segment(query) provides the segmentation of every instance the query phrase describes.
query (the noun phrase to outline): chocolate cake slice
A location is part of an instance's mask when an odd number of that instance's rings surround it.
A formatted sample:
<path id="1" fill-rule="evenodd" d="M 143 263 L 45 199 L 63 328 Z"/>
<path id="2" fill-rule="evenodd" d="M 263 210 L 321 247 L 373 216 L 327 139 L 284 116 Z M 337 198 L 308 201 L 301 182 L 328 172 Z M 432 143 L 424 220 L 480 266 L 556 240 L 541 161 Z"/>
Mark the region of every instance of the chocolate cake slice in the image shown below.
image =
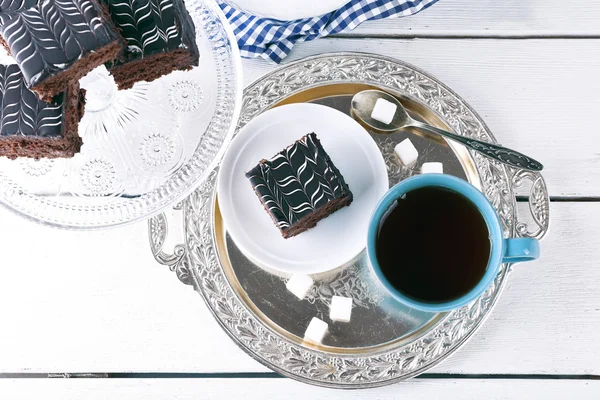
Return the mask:
<path id="1" fill-rule="evenodd" d="M 283 237 L 287 239 L 314 227 L 321 220 L 341 208 L 350 204 L 353 200 L 353 196 L 343 177 L 321 145 L 316 133 L 310 133 L 279 153 L 269 160 L 261 160 L 258 165 L 249 171 L 246 175 L 263 206 L 281 232 Z"/>
<path id="2" fill-rule="evenodd" d="M 198 65 L 199 55 L 195 39 L 195 28 L 192 20 L 185 7 L 183 0 L 99 0 L 107 6 L 114 24 L 125 40 L 127 45 L 118 59 L 106 65 L 113 76 L 119 89 L 131 88 L 136 81 L 152 81 L 175 70 L 186 70 Z"/>
<path id="3" fill-rule="evenodd" d="M 123 47 L 123 42 L 110 20 L 104 16 L 104 12 L 94 0 L 40 0 L 36 5 L 23 11 L 5 14 L 3 18 L 4 22 L 0 27 L 0 32 L 5 46 L 20 67 L 27 87 L 39 94 L 43 100 L 48 101 L 67 88 L 70 83 L 76 81 L 96 67 L 116 57 Z"/>
<path id="4" fill-rule="evenodd" d="M 77 82 L 71 83 L 66 91 L 56 96 L 50 104 L 40 100 L 37 95 L 27 88 L 22 74 L 18 66 L 14 65 L 0 65 L 0 156 L 6 156 L 12 159 L 19 157 L 44 158 L 72 157 L 75 153 L 79 152 L 82 142 L 78 134 L 78 124 L 84 112 L 84 91 L 80 90 Z"/>

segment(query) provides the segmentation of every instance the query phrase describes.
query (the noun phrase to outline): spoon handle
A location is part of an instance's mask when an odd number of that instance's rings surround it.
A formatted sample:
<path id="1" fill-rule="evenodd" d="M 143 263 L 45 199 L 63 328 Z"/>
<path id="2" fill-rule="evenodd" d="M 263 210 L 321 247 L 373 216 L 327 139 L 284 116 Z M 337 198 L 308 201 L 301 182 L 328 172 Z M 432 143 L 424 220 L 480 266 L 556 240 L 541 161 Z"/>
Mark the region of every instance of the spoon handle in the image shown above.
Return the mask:
<path id="1" fill-rule="evenodd" d="M 510 166 L 531 171 L 542 171 L 543 165 L 537 161 L 521 153 L 501 146 L 462 136 L 422 123 L 418 121 L 414 121 L 411 125 L 440 135 L 458 142 L 488 157 L 499 161 Z"/>

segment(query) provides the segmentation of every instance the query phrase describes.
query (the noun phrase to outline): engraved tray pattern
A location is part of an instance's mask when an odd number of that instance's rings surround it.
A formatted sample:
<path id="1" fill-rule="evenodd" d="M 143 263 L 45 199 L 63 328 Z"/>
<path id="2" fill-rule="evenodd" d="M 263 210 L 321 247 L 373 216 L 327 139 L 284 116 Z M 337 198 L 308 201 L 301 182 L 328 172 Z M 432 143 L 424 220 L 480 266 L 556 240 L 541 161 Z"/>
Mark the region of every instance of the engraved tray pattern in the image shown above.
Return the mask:
<path id="1" fill-rule="evenodd" d="M 371 354 L 331 353 L 318 348 L 308 348 L 285 337 L 261 321 L 235 293 L 218 257 L 214 224 L 217 168 L 208 178 L 183 204 L 186 244 L 176 246 L 174 254 L 167 254 L 162 249 L 167 232 L 167 219 L 161 215 L 149 221 L 151 248 L 157 260 L 173 269 L 183 283 L 192 284 L 204 298 L 214 316 L 236 343 L 250 355 L 270 368 L 286 376 L 315 385 L 342 388 L 363 388 L 383 385 L 412 377 L 434 366 L 460 347 L 483 322 L 501 293 L 510 265 L 503 265 L 493 283 L 482 296 L 470 304 L 441 316 L 427 331 L 408 343 L 397 343 Z M 280 68 L 246 88 L 238 129 L 271 106 L 296 93 L 318 86 L 351 82 L 373 85 L 406 95 L 435 112 L 458 134 L 492 142 L 496 141 L 482 120 L 458 95 L 434 78 L 414 67 L 396 60 L 373 55 L 352 53 L 334 53 L 307 58 Z M 542 238 L 549 228 L 549 199 L 545 184 L 540 174 L 514 170 L 470 151 L 480 177 L 482 189 L 497 211 L 501 219 L 505 236 L 514 236 Z M 377 302 L 351 273 L 344 269 L 333 280 L 325 284 L 319 283 L 309 297 L 309 301 L 322 300 L 321 290 L 330 291 L 341 286 L 366 303 Z M 521 186 L 526 180 L 531 181 L 529 206 L 535 226 L 530 227 L 518 218 L 513 187 Z M 395 170 L 387 154 L 388 170 L 394 181 L 403 177 L 401 170 Z"/>

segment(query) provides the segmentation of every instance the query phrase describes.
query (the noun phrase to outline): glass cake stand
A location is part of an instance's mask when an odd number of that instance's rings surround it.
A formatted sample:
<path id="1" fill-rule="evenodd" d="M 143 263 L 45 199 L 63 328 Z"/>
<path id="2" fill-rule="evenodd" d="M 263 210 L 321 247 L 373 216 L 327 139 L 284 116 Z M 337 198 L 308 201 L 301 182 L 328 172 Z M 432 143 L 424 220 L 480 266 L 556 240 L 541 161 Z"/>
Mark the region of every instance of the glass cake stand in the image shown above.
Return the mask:
<path id="1" fill-rule="evenodd" d="M 73 229 L 89 229 L 111 227 L 147 218 L 184 198 L 203 181 L 216 165 L 233 134 L 240 110 L 243 85 L 240 58 L 234 35 L 219 8 L 212 0 L 187 0 L 186 5 L 196 27 L 196 39 L 200 54 L 199 66 L 187 71 L 177 71 L 152 82 L 138 82 L 129 90 L 119 91 L 104 66 L 94 70 L 81 80 L 81 86 L 87 90 L 85 114 L 79 125 L 79 133 L 84 143 L 80 153 L 71 159 L 0 159 L 0 204 L 25 217 L 47 225 Z M 14 62 L 4 52 L 0 58 L 1 63 Z"/>

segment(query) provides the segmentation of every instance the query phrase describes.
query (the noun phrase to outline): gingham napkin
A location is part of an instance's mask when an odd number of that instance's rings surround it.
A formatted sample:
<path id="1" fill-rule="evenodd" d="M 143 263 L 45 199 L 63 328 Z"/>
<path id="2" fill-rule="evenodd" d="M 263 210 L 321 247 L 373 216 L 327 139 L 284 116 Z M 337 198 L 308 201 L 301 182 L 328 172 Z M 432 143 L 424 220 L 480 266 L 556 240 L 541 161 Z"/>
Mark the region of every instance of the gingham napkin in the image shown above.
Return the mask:
<path id="1" fill-rule="evenodd" d="M 287 56 L 295 43 L 310 40 L 356 28 L 361 23 L 367 20 L 373 20 L 391 17 L 398 17 L 412 15 L 434 4 L 438 0 L 353 0 L 338 10 L 321 16 L 291 21 L 282 21 L 258 17 L 236 9 L 223 0 L 217 0 L 230 23 L 235 33 L 242 56 L 247 58 L 262 57 L 277 63 Z"/>

